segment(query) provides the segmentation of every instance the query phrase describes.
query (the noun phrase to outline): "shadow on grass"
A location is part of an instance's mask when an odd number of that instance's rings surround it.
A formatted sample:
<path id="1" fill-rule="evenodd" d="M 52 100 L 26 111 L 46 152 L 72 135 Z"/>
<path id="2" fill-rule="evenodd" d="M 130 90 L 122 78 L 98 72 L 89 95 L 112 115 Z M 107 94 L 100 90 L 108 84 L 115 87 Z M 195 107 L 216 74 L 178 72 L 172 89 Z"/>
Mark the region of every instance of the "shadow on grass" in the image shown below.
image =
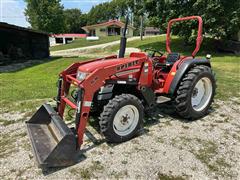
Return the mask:
<path id="1" fill-rule="evenodd" d="M 43 59 L 29 60 L 22 62 L 18 62 L 2 66 L 0 66 L 0 73 L 10 73 L 20 71 L 26 68 L 28 68 L 38 65 L 46 63 L 60 59 L 62 57 L 48 57 L 50 58 Z"/>
<path id="2" fill-rule="evenodd" d="M 182 123 L 186 123 L 190 124 L 197 121 L 201 120 L 202 118 L 194 120 L 187 120 L 180 117 L 176 112 L 174 106 L 172 102 L 165 102 L 167 103 L 158 104 L 149 114 L 145 115 L 144 121 L 143 128 L 139 130 L 138 134 L 136 137 L 142 136 L 148 133 L 149 131 L 149 127 L 154 126 L 161 123 L 164 118 L 171 118 L 173 122 L 174 121 L 181 121 Z M 99 120 L 95 117 L 91 122 L 90 120 L 90 125 L 99 133 L 100 133 Z M 96 143 L 95 144 L 94 148 L 95 147 L 107 141 L 104 139 L 97 140 L 96 137 L 95 139 L 93 134 L 91 140 Z M 212 106 L 209 110 L 207 115 L 206 116 L 210 114 L 215 112 L 215 110 Z M 110 147 L 114 147 L 120 144 L 111 143 L 107 143 L 108 146 Z"/>
<path id="3" fill-rule="evenodd" d="M 55 56 L 57 57 L 51 57 L 44 59 L 29 60 L 24 62 L 14 63 L 8 65 L 0 66 L 0 73 L 12 73 L 17 72 L 23 70 L 27 68 L 32 68 L 30 67 L 36 66 L 38 65 L 47 63 L 61 59 L 62 57 L 58 56 L 60 57 Z"/>
<path id="4" fill-rule="evenodd" d="M 85 134 L 88 138 L 93 144 L 89 146 L 87 146 L 87 148 L 82 149 L 77 152 L 76 157 L 76 162 L 73 164 L 69 166 L 59 167 L 44 168 L 44 167 L 41 168 L 43 175 L 46 176 L 61 170 L 78 164 L 82 162 L 87 158 L 85 154 L 83 154 L 97 147 L 106 142 L 106 140 L 104 139 L 100 139 L 100 140 L 95 137 L 87 128 Z"/>
<path id="5" fill-rule="evenodd" d="M 184 123 L 190 123 L 201 120 L 202 118 L 197 119 L 193 120 L 189 119 L 189 120 L 183 118 L 179 116 L 175 110 L 174 106 L 172 102 L 166 102 L 168 103 L 163 103 L 156 106 L 156 108 L 150 113 L 152 114 L 146 115 L 147 121 L 146 119 L 145 126 L 147 127 L 161 123 L 161 119 L 170 117 L 171 119 L 180 121 Z M 211 107 L 208 112 L 206 116 L 216 111 L 215 110 L 215 109 Z"/>
<path id="6" fill-rule="evenodd" d="M 106 142 L 106 140 L 104 139 L 99 139 L 95 137 L 93 133 L 86 128 L 85 133 L 85 134 L 92 144 L 82 147 L 83 148 L 79 150 L 76 156 L 77 156 L 76 161 L 73 165 L 61 167 L 57 167 L 47 168 L 42 167 L 41 169 L 44 176 L 46 176 L 61 170 L 78 164 L 82 162 L 87 158 L 85 154 L 87 152 L 97 147 Z M 95 118 L 93 122 L 92 120 L 90 123 L 93 128 L 96 129 L 97 132 L 100 133 L 100 131 L 98 126 L 98 122 Z M 71 122 L 67 124 L 68 126 L 74 124 L 74 122 Z"/>
<path id="7" fill-rule="evenodd" d="M 43 175 L 46 176 L 52 174 L 56 172 L 64 169 L 67 168 L 71 167 L 79 163 L 80 163 L 86 159 L 86 156 L 79 151 L 79 153 L 77 155 L 77 162 L 74 164 L 70 166 L 60 167 L 45 168 L 41 168 Z"/>

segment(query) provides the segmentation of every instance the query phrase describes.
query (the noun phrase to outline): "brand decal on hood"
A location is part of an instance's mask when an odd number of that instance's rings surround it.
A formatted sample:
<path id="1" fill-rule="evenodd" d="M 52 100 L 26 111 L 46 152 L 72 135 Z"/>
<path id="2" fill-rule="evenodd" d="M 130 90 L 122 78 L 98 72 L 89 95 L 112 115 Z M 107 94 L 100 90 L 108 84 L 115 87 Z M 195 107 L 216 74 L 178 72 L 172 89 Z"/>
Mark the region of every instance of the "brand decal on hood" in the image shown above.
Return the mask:
<path id="1" fill-rule="evenodd" d="M 117 71 L 119 71 L 136 65 L 140 62 L 137 60 L 132 62 L 131 62 L 117 66 Z"/>

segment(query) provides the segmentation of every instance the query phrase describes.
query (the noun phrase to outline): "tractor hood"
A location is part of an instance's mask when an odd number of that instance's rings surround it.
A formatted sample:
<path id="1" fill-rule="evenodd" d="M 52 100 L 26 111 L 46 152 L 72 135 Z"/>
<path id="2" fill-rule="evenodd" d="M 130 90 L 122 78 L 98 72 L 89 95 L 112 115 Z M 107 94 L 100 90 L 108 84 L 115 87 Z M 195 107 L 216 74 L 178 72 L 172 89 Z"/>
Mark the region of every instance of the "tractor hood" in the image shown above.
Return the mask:
<path id="1" fill-rule="evenodd" d="M 136 60 L 140 59 L 136 57 L 131 57 L 129 58 L 125 58 L 111 59 L 95 61 L 84 64 L 79 66 L 78 70 L 82 72 L 90 73 L 97 69 L 100 69 L 114 65 L 116 66 L 121 64 L 123 63 L 127 63 L 131 62 L 135 60 Z"/>

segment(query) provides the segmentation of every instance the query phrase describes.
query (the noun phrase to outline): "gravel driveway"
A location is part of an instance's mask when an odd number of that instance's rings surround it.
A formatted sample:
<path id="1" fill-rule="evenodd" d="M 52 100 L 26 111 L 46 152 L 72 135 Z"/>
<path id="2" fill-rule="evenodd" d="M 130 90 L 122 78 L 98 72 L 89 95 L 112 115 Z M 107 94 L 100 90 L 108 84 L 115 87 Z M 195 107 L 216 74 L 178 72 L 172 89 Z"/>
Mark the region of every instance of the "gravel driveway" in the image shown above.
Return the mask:
<path id="1" fill-rule="evenodd" d="M 115 41 L 107 43 L 96 45 L 84 47 L 78 48 L 68 49 L 64 50 L 54 51 L 51 52 L 51 56 L 61 56 L 65 57 L 80 56 L 84 53 L 88 53 L 93 51 L 97 51 L 99 49 L 104 49 L 108 47 L 110 47 L 114 45 L 120 44 L 120 40 L 116 41 Z M 132 37 L 127 39 L 128 43 L 130 41 L 132 41 L 140 38 L 138 37 Z"/>
<path id="2" fill-rule="evenodd" d="M 146 117 L 145 127 L 143 133 L 139 136 L 125 143 L 114 145 L 107 144 L 95 129 L 90 125 L 87 130 L 94 135 L 95 140 L 93 141 L 86 136 L 83 148 L 83 153 L 79 158 L 79 163 L 70 167 L 59 169 L 42 170 L 38 168 L 35 163 L 27 135 L 24 120 L 28 119 L 29 113 L 6 113 L 0 115 L 1 122 L 0 123 L 0 179 L 62 179 L 99 178 L 104 179 L 108 178 L 115 179 L 123 178 L 140 179 L 190 179 L 240 179 L 240 128 L 239 115 L 240 104 L 234 100 L 225 102 L 217 100 L 214 104 L 212 109 L 209 115 L 200 120 L 191 122 L 186 122 L 177 118 L 171 110 L 170 105 L 162 105 L 157 107 L 155 112 L 150 117 Z"/>
<path id="3" fill-rule="evenodd" d="M 62 50 L 56 51 L 52 51 L 50 52 L 51 56 L 57 56 L 68 57 L 85 56 L 91 56 L 92 53 L 95 53 L 94 57 L 95 57 L 97 53 L 98 57 L 104 55 L 109 54 L 109 52 L 107 52 L 104 54 L 102 51 L 102 49 L 106 49 L 114 45 L 116 45 L 120 44 L 120 40 L 116 41 L 115 41 L 107 43 L 96 45 L 84 47 L 71 49 Z M 137 36 L 135 37 L 131 37 L 127 39 L 128 42 L 133 41 L 141 38 Z M 155 36 L 148 36 L 144 38 L 150 38 Z M 161 35 L 159 36 L 165 36 L 165 34 Z M 100 53 L 98 52 L 100 49 Z"/>

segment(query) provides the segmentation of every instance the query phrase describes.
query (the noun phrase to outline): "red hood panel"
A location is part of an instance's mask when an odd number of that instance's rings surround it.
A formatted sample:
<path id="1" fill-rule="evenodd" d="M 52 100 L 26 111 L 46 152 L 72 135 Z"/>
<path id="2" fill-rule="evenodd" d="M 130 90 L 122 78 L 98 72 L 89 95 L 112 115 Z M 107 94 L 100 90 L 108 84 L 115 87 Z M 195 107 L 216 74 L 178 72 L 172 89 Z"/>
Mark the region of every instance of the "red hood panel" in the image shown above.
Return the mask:
<path id="1" fill-rule="evenodd" d="M 90 73 L 97 69 L 100 69 L 108 66 L 122 64 L 120 63 L 125 63 L 125 62 L 127 63 L 138 59 L 140 58 L 132 57 L 130 58 L 123 58 L 115 59 L 101 60 L 87 63 L 80 66 L 79 66 L 78 70 L 82 72 L 86 72 Z"/>

